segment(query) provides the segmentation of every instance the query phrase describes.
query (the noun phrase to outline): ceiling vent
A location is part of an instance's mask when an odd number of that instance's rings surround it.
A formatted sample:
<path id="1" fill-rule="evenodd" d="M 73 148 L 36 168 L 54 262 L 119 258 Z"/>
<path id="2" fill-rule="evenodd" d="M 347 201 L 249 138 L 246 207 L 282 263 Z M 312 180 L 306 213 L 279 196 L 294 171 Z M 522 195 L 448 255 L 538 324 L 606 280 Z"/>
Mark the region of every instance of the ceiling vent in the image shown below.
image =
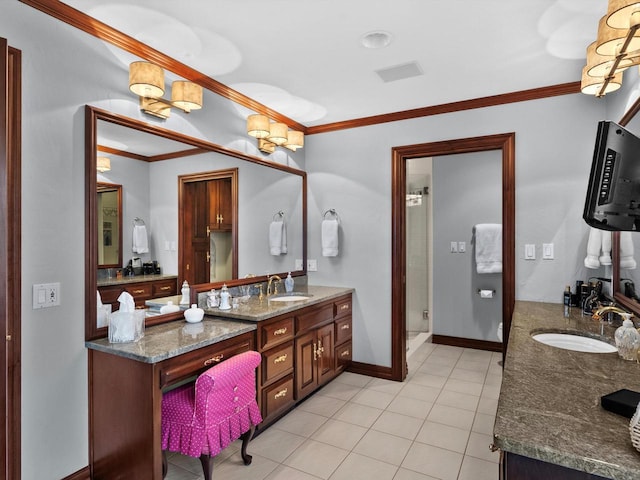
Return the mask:
<path id="1" fill-rule="evenodd" d="M 425 74 L 420 66 L 415 60 L 411 62 L 375 71 L 379 76 L 383 82 L 387 83 Z"/>

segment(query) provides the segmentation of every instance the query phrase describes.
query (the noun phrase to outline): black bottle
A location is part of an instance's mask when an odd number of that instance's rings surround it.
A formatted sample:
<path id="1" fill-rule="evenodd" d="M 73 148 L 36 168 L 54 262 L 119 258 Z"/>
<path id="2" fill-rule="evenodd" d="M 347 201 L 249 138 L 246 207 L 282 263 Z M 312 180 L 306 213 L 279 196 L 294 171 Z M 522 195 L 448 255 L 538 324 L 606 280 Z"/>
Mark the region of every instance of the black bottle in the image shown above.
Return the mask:
<path id="1" fill-rule="evenodd" d="M 567 285 L 563 295 L 564 315 L 566 317 L 568 317 L 570 313 L 571 307 L 571 296 L 572 298 L 571 290 L 571 286 Z"/>

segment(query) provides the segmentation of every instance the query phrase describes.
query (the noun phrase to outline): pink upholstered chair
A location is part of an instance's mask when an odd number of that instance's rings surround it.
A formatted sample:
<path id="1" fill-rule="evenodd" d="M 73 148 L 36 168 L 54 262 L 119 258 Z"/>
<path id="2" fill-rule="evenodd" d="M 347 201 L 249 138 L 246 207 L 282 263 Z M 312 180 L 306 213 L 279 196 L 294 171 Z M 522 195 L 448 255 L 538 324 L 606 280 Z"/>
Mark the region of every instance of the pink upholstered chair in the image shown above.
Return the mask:
<path id="1" fill-rule="evenodd" d="M 202 373 L 193 384 L 184 385 L 164 394 L 162 402 L 162 425 L 163 475 L 167 468 L 165 451 L 171 451 L 194 457 L 199 457 L 203 468 L 205 480 L 210 480 L 213 468 L 212 458 L 238 438 L 243 438 L 241 453 L 244 465 L 250 465 L 252 457 L 245 452 L 257 424 L 263 421 L 256 400 L 256 388 L 255 371 L 261 360 L 261 355 L 253 350 L 232 357 Z"/>

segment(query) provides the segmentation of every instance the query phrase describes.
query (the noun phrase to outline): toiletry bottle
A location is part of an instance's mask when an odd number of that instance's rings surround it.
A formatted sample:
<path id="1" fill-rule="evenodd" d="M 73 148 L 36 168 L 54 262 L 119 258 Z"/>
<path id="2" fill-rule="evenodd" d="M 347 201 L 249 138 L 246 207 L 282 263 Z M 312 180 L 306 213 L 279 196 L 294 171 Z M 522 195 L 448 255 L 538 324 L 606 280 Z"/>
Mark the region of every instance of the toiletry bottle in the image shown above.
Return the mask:
<path id="1" fill-rule="evenodd" d="M 231 308 L 230 301 L 230 295 L 227 287 L 224 283 L 220 293 L 220 302 L 219 309 L 222 310 L 227 310 Z"/>
<path id="2" fill-rule="evenodd" d="M 568 284 L 565 289 L 563 297 L 564 311 L 564 316 L 567 317 L 570 315 L 571 305 L 571 288 Z"/>
<path id="3" fill-rule="evenodd" d="M 631 318 L 631 314 L 622 314 L 625 319 L 622 326 L 616 329 L 615 334 L 615 342 L 618 349 L 618 355 L 625 360 L 637 360 L 637 353 L 640 346 L 640 334 L 636 329 Z"/>
<path id="4" fill-rule="evenodd" d="M 182 285 L 181 292 L 182 296 L 180 301 L 180 305 L 189 305 L 190 303 L 190 288 L 188 283 L 185 279 Z"/>
<path id="5" fill-rule="evenodd" d="M 581 293 L 583 282 L 582 280 L 577 280 L 576 283 L 575 295 L 573 297 L 572 306 L 582 307 L 581 300 Z"/>
<path id="6" fill-rule="evenodd" d="M 600 289 L 602 285 L 601 282 L 597 282 L 601 285 L 598 288 L 598 284 L 591 282 L 591 292 L 584 302 L 583 309 L 583 314 L 591 315 L 598 307 L 600 294 L 601 293 Z"/>
<path id="7" fill-rule="evenodd" d="M 287 293 L 291 293 L 293 291 L 294 287 L 294 280 L 292 277 L 290 272 L 289 272 L 284 282 L 285 284 L 285 290 Z"/>

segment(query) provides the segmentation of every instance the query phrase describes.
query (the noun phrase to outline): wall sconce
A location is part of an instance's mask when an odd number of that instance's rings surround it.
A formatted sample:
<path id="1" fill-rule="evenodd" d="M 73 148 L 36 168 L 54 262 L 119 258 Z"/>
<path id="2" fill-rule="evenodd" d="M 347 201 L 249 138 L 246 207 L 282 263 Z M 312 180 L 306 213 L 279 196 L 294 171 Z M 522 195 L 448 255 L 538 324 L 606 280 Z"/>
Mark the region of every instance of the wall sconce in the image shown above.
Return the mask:
<path id="1" fill-rule="evenodd" d="M 600 19 L 596 41 L 589 45 L 586 58 L 587 63 L 582 72 L 581 87 L 582 93 L 593 95 L 601 97 L 620 88 L 622 84 L 623 73 L 628 67 L 640 65 L 640 3 L 636 0 L 609 0 L 607 14 Z"/>
<path id="2" fill-rule="evenodd" d="M 267 154 L 274 153 L 277 145 L 288 149 L 294 151 L 304 146 L 304 135 L 302 131 L 289 130 L 285 123 L 271 122 L 267 116 L 260 114 L 252 114 L 247 117 L 247 134 L 258 139 L 258 147 L 260 151 Z"/>
<path id="3" fill-rule="evenodd" d="M 145 113 L 164 119 L 170 116 L 171 107 L 175 107 L 187 113 L 202 108 L 203 91 L 201 86 L 187 81 L 173 81 L 171 89 L 171 101 L 161 98 L 165 91 L 164 82 L 164 72 L 162 68 L 149 62 L 139 61 L 130 64 L 129 73 L 129 88 L 132 92 L 140 97 L 140 109 Z"/>
<path id="4" fill-rule="evenodd" d="M 108 157 L 97 157 L 96 166 L 97 164 L 97 171 L 101 173 L 103 173 L 111 170 L 110 162 L 110 158 Z"/>

